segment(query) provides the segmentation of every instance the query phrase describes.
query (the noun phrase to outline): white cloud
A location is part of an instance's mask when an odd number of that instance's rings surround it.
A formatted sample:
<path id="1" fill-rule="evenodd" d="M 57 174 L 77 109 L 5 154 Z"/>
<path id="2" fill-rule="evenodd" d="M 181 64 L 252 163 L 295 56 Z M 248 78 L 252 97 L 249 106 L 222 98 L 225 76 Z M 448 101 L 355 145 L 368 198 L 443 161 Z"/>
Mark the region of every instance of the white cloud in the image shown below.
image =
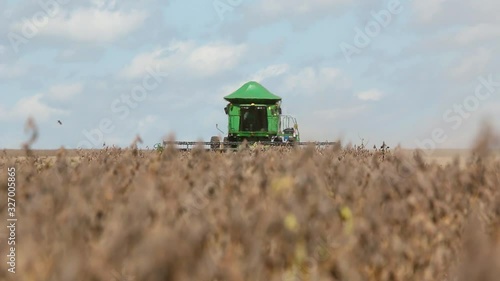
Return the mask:
<path id="1" fill-rule="evenodd" d="M 500 35 L 500 25 L 496 24 L 483 23 L 465 27 L 459 31 L 455 38 L 458 43 L 464 45 L 497 39 Z"/>
<path id="2" fill-rule="evenodd" d="M 159 68 L 163 71 L 167 72 L 180 73 L 200 77 L 215 75 L 232 69 L 239 63 L 246 51 L 246 47 L 244 44 L 234 45 L 218 42 L 200 46 L 191 41 L 177 41 L 172 43 L 166 48 L 154 50 L 153 52 L 140 54 L 133 59 L 131 63 L 120 72 L 120 77 L 131 78 L 140 78 L 144 76 L 149 68 Z"/>
<path id="3" fill-rule="evenodd" d="M 46 104 L 41 100 L 43 98 L 43 94 L 36 94 L 36 95 L 24 98 L 22 98 L 16 103 L 12 109 L 8 110 L 2 110 L 0 114 L 0 120 L 25 119 L 29 117 L 33 117 L 37 122 L 44 122 L 55 116 L 68 114 L 68 112 L 64 110 L 53 108 Z"/>
<path id="4" fill-rule="evenodd" d="M 19 64 L 10 65 L 6 64 L 0 64 L 0 79 L 11 79 L 20 77 L 27 73 L 28 69 L 26 66 Z"/>
<path id="5" fill-rule="evenodd" d="M 302 94 L 303 95 L 314 95 L 318 93 L 323 93 L 334 88 L 337 89 L 345 89 L 350 87 L 351 83 L 349 79 L 343 75 L 342 71 L 338 69 L 330 67 L 312 68 L 314 67 L 307 67 L 298 71 L 297 73 L 288 75 L 284 80 L 284 91 L 288 93 L 288 91 Z"/>
<path id="6" fill-rule="evenodd" d="M 249 80 L 255 81 L 260 83 L 261 82 L 269 78 L 280 76 L 284 74 L 289 71 L 290 68 L 288 64 L 280 64 L 276 65 L 271 65 L 267 67 L 256 72 Z"/>
<path id="7" fill-rule="evenodd" d="M 144 11 L 133 10 L 129 12 L 103 10 L 91 8 L 89 9 L 80 9 L 70 12 L 64 11 L 57 14 L 54 18 L 50 18 L 45 26 L 42 26 L 38 29 L 39 35 L 61 37 L 80 42 L 94 42 L 101 43 L 112 42 L 123 37 L 138 28 L 144 21 L 147 15 Z M 18 32 L 22 32 L 25 22 L 16 22 L 12 28 Z"/>
<path id="8" fill-rule="evenodd" d="M 291 25 L 293 29 L 299 29 L 303 30 L 312 24 L 317 23 L 323 19 L 328 17 L 332 18 L 337 16 L 341 16 L 350 11 L 359 3 L 360 6 L 367 7 L 361 0 L 310 0 L 306 1 L 302 0 L 274 0 L 270 1 L 264 0 L 258 0 L 254 1 L 231 1 L 234 2 L 240 2 L 235 4 L 233 9 L 229 9 L 226 11 L 233 11 L 237 18 L 230 24 L 223 24 L 222 28 L 238 39 L 242 40 L 249 35 L 258 29 L 262 28 L 263 30 L 268 28 L 270 24 L 285 22 Z M 225 16 L 219 15 L 223 18 Z"/>
<path id="9" fill-rule="evenodd" d="M 47 97 L 53 100 L 64 101 L 66 101 L 74 97 L 82 92 L 83 88 L 83 84 L 81 83 L 74 83 L 72 84 L 62 84 L 51 87 L 48 92 Z"/>
<path id="10" fill-rule="evenodd" d="M 147 116 L 140 120 L 139 120 L 138 124 L 138 128 L 141 132 L 146 130 L 158 120 L 158 117 L 153 115 L 147 115 Z"/>
<path id="11" fill-rule="evenodd" d="M 109 9 L 114 9 L 116 6 L 116 0 L 91 0 L 92 5 L 100 9 L 106 8 Z"/>
<path id="12" fill-rule="evenodd" d="M 8 113 L 6 109 L 1 105 L 3 104 L 0 104 L 0 121 L 5 120 L 8 118 Z"/>
<path id="13" fill-rule="evenodd" d="M 449 0 L 420 0 L 416 1 L 413 1 L 413 9 L 415 12 L 420 22 L 425 22 L 423 23 L 431 22 L 441 11 L 444 3 L 448 1 Z M 455 5 L 455 3 L 451 3 L 451 5 Z"/>
<path id="14" fill-rule="evenodd" d="M 232 69 L 237 63 L 245 50 L 245 45 L 239 45 L 236 46 L 219 43 L 211 44 L 195 48 L 187 58 L 187 62 L 190 68 L 203 75 L 210 76 L 219 72 Z"/>
<path id="15" fill-rule="evenodd" d="M 413 10 L 419 23 L 430 25 L 436 28 L 435 30 L 442 30 L 447 27 L 455 28 L 454 24 L 462 25 L 468 25 L 472 26 L 482 24 L 487 24 L 491 23 L 496 24 L 500 23 L 498 16 L 499 1 L 495 0 L 478 0 L 474 1 L 464 0 L 420 0 L 418 1 L 411 1 L 413 4 Z"/>
<path id="16" fill-rule="evenodd" d="M 68 49 L 61 51 L 61 52 L 59 56 L 61 58 L 65 59 L 69 58 L 74 57 L 77 53 L 75 49 Z"/>
<path id="17" fill-rule="evenodd" d="M 354 116 L 366 110 L 368 106 L 364 105 L 360 105 L 360 106 L 349 107 L 345 108 L 341 108 L 322 110 L 318 110 L 313 113 L 313 114 L 321 119 L 346 119 Z"/>
<path id="18" fill-rule="evenodd" d="M 150 53 L 145 53 L 137 55 L 128 66 L 121 70 L 119 76 L 126 78 L 139 78 L 143 76 L 147 73 L 148 68 L 154 67 L 156 65 L 160 65 L 163 67 L 165 67 L 166 62 L 161 59 L 161 56 L 165 53 L 166 49 L 158 49 Z"/>
<path id="19" fill-rule="evenodd" d="M 257 12 L 264 16 L 271 18 L 280 18 L 284 17 L 288 18 L 291 16 L 295 16 L 312 15 L 319 12 L 331 11 L 341 5 L 352 2 L 351 0 L 311 0 L 307 1 L 299 0 L 277 0 L 269 1 L 261 0 L 258 5 Z"/>
<path id="20" fill-rule="evenodd" d="M 370 90 L 361 92 L 356 94 L 357 98 L 363 101 L 377 101 L 381 99 L 384 96 L 382 92 L 376 89 L 372 89 Z"/>
<path id="21" fill-rule="evenodd" d="M 472 53 L 468 56 L 463 57 L 450 71 L 451 76 L 459 79 L 463 77 L 469 78 L 477 75 L 477 73 L 482 73 L 486 65 L 491 62 L 494 55 L 493 54 L 492 50 L 484 48 L 479 48 Z"/>

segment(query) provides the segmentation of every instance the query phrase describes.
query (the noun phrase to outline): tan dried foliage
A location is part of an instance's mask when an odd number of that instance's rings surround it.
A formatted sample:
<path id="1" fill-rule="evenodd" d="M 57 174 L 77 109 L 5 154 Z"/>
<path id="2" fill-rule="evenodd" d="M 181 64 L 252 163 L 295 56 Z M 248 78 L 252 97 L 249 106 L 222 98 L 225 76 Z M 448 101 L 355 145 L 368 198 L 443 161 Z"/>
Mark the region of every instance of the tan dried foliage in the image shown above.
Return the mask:
<path id="1" fill-rule="evenodd" d="M 167 148 L 162 153 L 138 150 L 135 144 L 129 149 L 105 149 L 98 151 L 79 151 L 76 158 L 61 149 L 53 161 L 31 155 L 24 157 L 0 156 L 1 172 L 9 166 L 17 167 L 18 257 L 17 272 L 14 280 L 159 280 L 332 280 L 362 281 L 367 280 L 465 280 L 497 280 L 499 275 L 500 209 L 500 162 L 487 154 L 489 141 L 482 140 L 464 169 L 455 161 L 445 166 L 425 162 L 419 152 L 409 159 L 398 149 L 389 151 L 385 148 L 376 150 L 338 145 L 327 149 L 265 149 L 257 148 L 225 153 L 205 151 L 199 148 L 187 153 Z M 7 172 L 0 174 L 0 210 L 6 210 Z M 6 262 L 0 262 L 0 281 L 13 277 L 6 271 Z"/>

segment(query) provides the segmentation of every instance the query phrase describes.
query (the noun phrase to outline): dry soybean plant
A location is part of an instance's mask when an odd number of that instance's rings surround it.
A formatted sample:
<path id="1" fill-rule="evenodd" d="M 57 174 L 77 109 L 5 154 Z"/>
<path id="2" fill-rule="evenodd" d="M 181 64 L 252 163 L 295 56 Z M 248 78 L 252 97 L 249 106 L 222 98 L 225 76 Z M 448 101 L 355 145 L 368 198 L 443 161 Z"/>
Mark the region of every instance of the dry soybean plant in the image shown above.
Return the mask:
<path id="1" fill-rule="evenodd" d="M 498 280 L 500 228 L 500 162 L 488 151 L 492 137 L 479 141 L 465 168 L 456 161 L 444 166 L 425 162 L 419 152 L 409 158 L 397 148 L 389 152 L 386 145 L 376 150 L 339 145 L 325 149 L 306 148 L 246 149 L 234 152 L 211 152 L 198 148 L 186 153 L 168 147 L 159 152 L 138 150 L 136 144 L 127 149 L 107 148 L 101 150 L 72 152 L 61 149 L 53 159 L 0 156 L 0 169 L 14 165 L 18 171 L 18 267 L 14 277 L 7 272 L 5 262 L 0 262 L 0 280 L 151 280 L 229 280 L 298 280 L 353 281 L 376 280 L 390 281 L 423 280 L 468 280 Z M 6 198 L 7 177 L 0 174 L 0 198 Z M 6 210 L 6 201 L 0 200 L 0 210 Z"/>

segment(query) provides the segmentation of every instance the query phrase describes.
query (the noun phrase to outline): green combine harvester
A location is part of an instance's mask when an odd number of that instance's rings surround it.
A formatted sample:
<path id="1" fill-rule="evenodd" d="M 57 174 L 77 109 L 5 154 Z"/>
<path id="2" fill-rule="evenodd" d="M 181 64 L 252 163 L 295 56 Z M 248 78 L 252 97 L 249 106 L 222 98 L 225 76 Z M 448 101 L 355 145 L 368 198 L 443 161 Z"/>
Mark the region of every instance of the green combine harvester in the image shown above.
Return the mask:
<path id="1" fill-rule="evenodd" d="M 237 90 L 224 98 L 228 103 L 224 109 L 225 114 L 228 116 L 228 134 L 222 139 L 218 136 L 213 136 L 209 142 L 205 142 L 200 144 L 208 146 L 213 150 L 232 148 L 237 148 L 244 142 L 251 145 L 257 143 L 270 146 L 293 145 L 302 145 L 311 144 L 301 142 L 299 128 L 296 118 L 289 115 L 283 115 L 281 105 L 282 98 L 272 93 L 257 82 L 251 81 L 246 83 Z M 164 141 L 163 145 L 177 145 L 186 150 L 195 145 L 199 145 L 200 142 L 190 142 L 176 141 L 174 142 Z M 316 145 L 329 145 L 334 144 L 329 142 L 316 143 Z"/>

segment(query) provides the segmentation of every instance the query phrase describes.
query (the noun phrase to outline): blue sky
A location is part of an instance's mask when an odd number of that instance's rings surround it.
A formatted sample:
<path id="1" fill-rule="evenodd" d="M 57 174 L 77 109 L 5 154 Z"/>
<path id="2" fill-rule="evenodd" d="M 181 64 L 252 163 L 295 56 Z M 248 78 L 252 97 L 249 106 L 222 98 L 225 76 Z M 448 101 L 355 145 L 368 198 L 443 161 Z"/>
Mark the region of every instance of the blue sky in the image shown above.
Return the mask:
<path id="1" fill-rule="evenodd" d="M 400 144 L 406 147 L 469 147 L 484 120 L 490 120 L 499 130 L 500 110 L 500 19 L 497 15 L 500 5 L 498 1 L 490 0 L 467 1 L 463 0 L 378 1 L 344 0 L 167 0 L 123 0 L 64 0 L 20 1 L 0 0 L 0 148 L 18 148 L 29 136 L 23 131 L 27 118 L 33 117 L 41 134 L 34 148 L 84 147 L 108 145 L 128 146 L 139 133 L 144 141 L 143 147 L 152 146 L 171 133 L 179 140 L 208 140 L 218 132 L 214 126 L 227 127 L 223 97 L 250 80 L 257 81 L 282 98 L 285 112 L 297 116 L 303 140 L 337 140 L 359 143 L 361 138 L 379 146 L 384 140 L 392 146 Z"/>

